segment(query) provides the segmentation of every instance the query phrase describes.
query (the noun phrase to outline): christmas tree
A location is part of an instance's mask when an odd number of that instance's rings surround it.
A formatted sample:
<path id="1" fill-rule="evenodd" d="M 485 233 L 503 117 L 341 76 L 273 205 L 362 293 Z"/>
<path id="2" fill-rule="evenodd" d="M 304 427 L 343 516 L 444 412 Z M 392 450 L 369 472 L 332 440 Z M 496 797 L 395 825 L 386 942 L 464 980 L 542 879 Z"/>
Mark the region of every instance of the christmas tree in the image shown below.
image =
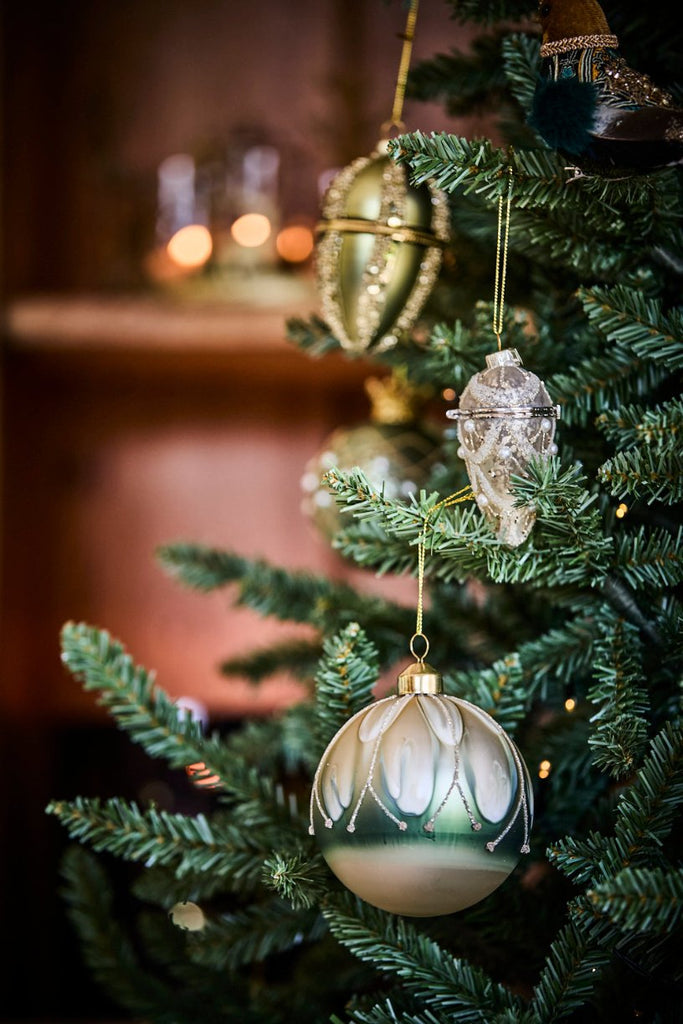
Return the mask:
<path id="1" fill-rule="evenodd" d="M 160 562 L 180 583 L 204 592 L 226 587 L 238 602 L 263 615 L 315 627 L 316 641 L 281 643 L 225 668 L 256 681 L 287 668 L 307 683 L 311 697 L 272 719 L 252 721 L 226 735 L 206 731 L 163 692 L 116 638 L 87 624 L 68 623 L 62 634 L 64 663 L 137 744 L 181 773 L 191 764 L 209 813 L 174 814 L 115 798 L 54 800 L 48 808 L 76 841 L 64 858 L 64 892 L 91 973 L 128 1015 L 154 1022 L 273 1021 L 438 1022 L 671 1021 L 682 1019 L 680 805 L 683 792 L 681 705 L 681 403 L 678 373 L 683 363 L 680 171 L 635 137 L 622 164 L 576 145 L 574 94 L 564 93 L 552 147 L 538 103 L 541 35 L 533 6 L 523 0 L 458 0 L 452 17 L 479 27 L 471 51 L 442 54 L 412 70 L 408 88 L 415 99 L 441 100 L 450 112 L 491 111 L 502 142 L 404 131 L 390 143 L 391 159 L 418 183 L 431 181 L 448 196 L 455 264 L 447 262 L 422 316 L 429 327 L 373 354 L 379 366 L 437 394 L 450 387 L 459 395 L 496 347 L 496 334 L 541 378 L 562 413 L 554 447 L 511 478 L 514 509 L 532 511 L 533 527 L 519 544 L 502 541 L 474 500 L 449 501 L 454 492 L 469 498 L 468 479 L 455 431 L 446 431 L 429 484 L 411 498 L 395 499 L 358 469 L 331 468 L 324 481 L 343 513 L 332 543 L 342 557 L 370 572 L 413 575 L 428 596 L 423 625 L 446 692 L 484 711 L 515 743 L 531 773 L 535 810 L 528 848 L 494 892 L 455 913 L 395 914 L 353 894 L 334 876 L 309 830 L 309 798 L 320 757 L 337 731 L 371 702 L 379 679 L 404 666 L 417 610 L 339 583 L 193 544 L 174 544 L 159 552 Z M 627 65 L 672 94 L 682 33 L 669 18 L 652 19 L 631 0 L 604 10 Z M 135 921 L 117 922 L 107 870 L 111 854 L 134 865 Z M 326 321 L 314 316 L 288 324 L 291 341 L 318 359 L 341 345 Z M 510 195 L 506 302 L 492 310 L 493 266 Z M 456 763 L 451 786 L 462 789 Z"/>

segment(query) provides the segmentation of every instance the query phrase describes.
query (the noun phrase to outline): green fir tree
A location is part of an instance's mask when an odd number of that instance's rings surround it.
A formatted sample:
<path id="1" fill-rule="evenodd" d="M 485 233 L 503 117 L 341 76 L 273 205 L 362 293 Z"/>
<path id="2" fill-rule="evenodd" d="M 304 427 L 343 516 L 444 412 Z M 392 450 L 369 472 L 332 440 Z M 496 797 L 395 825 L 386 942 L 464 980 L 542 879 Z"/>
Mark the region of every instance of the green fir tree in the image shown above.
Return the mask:
<path id="1" fill-rule="evenodd" d="M 308 683 L 310 697 L 272 719 L 255 720 L 226 735 L 208 734 L 165 695 L 110 634 L 81 623 L 63 627 L 63 662 L 147 754 L 179 770 L 201 762 L 205 777 L 216 776 L 211 813 L 175 814 L 118 799 L 55 799 L 48 808 L 73 838 L 63 864 L 65 900 L 93 975 L 132 1019 L 179 1024 L 300 1022 L 537 1024 L 683 1021 L 681 827 L 683 780 L 681 577 L 683 313 L 682 193 L 679 168 L 641 173 L 577 173 L 528 126 L 539 63 L 539 34 L 530 0 L 449 0 L 454 20 L 479 26 L 472 51 L 443 53 L 411 70 L 409 96 L 441 101 L 451 114 L 483 109 L 496 116 L 505 144 L 444 134 L 403 134 L 392 143 L 392 154 L 417 180 L 432 179 L 449 195 L 457 266 L 444 272 L 427 309 L 430 337 L 408 339 L 375 359 L 417 383 L 460 391 L 494 348 L 491 302 L 498 201 L 513 182 L 505 340 L 543 380 L 561 411 L 557 455 L 536 464 L 515 484 L 519 500 L 536 506 L 531 536 L 517 549 L 501 545 L 472 502 L 430 511 L 467 481 L 454 438 L 445 433 L 442 459 L 431 485 L 410 501 L 390 500 L 358 471 L 331 470 L 326 483 L 345 515 L 333 543 L 342 556 L 370 572 L 417 574 L 417 544 L 426 533 L 429 657 L 444 674 L 445 690 L 486 710 L 515 740 L 532 772 L 536 809 L 530 852 L 504 884 L 480 904 L 445 917 L 411 919 L 378 910 L 350 894 L 331 873 L 308 832 L 308 797 L 319 756 L 340 726 L 370 701 L 380 673 L 405 663 L 416 611 L 328 580 L 188 543 L 161 550 L 160 563 L 181 584 L 206 592 L 222 588 L 259 614 L 314 627 L 318 640 L 284 642 L 224 668 L 257 681 L 286 668 Z M 680 98 L 673 78 L 681 48 L 681 27 L 629 0 L 604 8 L 628 62 Z M 107 857 L 106 853 L 137 865 L 134 926 L 116 922 Z M 325 323 L 315 317 L 289 323 L 289 339 L 316 359 L 340 347 Z M 204 927 L 186 931 L 174 924 L 170 910 L 188 900 L 202 908 Z M 536 776 L 543 759 L 552 764 L 546 779 Z"/>

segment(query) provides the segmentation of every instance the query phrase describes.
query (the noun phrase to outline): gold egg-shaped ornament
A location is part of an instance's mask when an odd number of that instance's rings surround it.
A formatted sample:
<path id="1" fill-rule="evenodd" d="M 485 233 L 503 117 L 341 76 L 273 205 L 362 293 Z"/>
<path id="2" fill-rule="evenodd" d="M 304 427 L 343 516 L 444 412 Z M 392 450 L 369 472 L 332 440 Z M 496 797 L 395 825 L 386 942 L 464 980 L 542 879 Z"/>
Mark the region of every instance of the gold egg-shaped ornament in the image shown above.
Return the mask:
<path id="1" fill-rule="evenodd" d="M 418 661 L 399 676 L 397 693 L 373 703 L 350 718 L 332 739 L 318 765 L 311 794 L 309 833 L 313 834 L 330 869 L 348 889 L 370 904 L 384 910 L 411 917 L 440 916 L 457 912 L 484 899 L 507 879 L 524 853 L 528 853 L 533 811 L 533 797 L 529 773 L 516 746 L 494 719 L 470 702 L 441 693 L 441 675 L 423 661 Z"/>
<path id="2" fill-rule="evenodd" d="M 323 537 L 329 542 L 339 530 L 350 522 L 350 517 L 341 511 L 323 480 L 325 474 L 332 469 L 348 471 L 358 467 L 372 485 L 389 499 L 403 499 L 419 492 L 427 483 L 439 460 L 443 432 L 421 414 L 423 405 L 431 394 L 427 389 L 411 385 L 399 370 L 384 378 L 369 377 L 365 382 L 365 390 L 371 402 L 370 420 L 350 427 L 338 427 L 326 438 L 320 450 L 308 460 L 301 479 L 302 510 Z"/>
<path id="3" fill-rule="evenodd" d="M 536 518 L 533 507 L 518 505 L 511 486 L 511 476 L 528 476 L 527 467 L 531 459 L 556 454 L 558 449 L 554 439 L 557 420 L 560 416 L 560 407 L 553 404 L 543 381 L 535 374 L 523 368 L 519 353 L 514 349 L 502 349 L 486 356 L 486 368 L 473 376 L 463 390 L 457 410 L 447 410 L 446 417 L 456 419 L 459 442 L 458 455 L 464 460 L 472 489 L 478 505 L 502 542 L 511 547 L 519 546 L 529 536 Z"/>
<path id="4" fill-rule="evenodd" d="M 388 152 L 388 140 L 381 140 L 370 155 L 359 158 L 341 170 L 330 183 L 323 199 L 315 256 L 317 283 L 322 315 L 343 348 L 357 352 L 382 351 L 393 347 L 415 322 L 438 276 L 449 231 L 449 209 L 446 195 L 429 182 L 414 186 L 409 180 L 407 170 L 395 162 Z"/>

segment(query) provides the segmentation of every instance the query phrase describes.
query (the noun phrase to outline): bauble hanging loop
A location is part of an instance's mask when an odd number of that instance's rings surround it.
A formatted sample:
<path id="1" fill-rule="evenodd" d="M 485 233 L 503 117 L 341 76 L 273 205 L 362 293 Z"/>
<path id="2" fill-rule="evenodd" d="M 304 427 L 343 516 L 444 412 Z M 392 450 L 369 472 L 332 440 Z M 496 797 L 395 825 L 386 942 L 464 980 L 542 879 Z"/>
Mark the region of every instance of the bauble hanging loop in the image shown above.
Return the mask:
<path id="1" fill-rule="evenodd" d="M 462 393 L 458 410 L 447 410 L 446 416 L 456 420 L 460 446 L 457 454 L 464 459 L 472 488 L 479 506 L 494 528 L 499 539 L 511 547 L 518 546 L 528 537 L 535 520 L 535 511 L 529 506 L 518 506 L 510 485 L 512 476 L 527 476 L 527 466 L 532 458 L 554 454 L 558 451 L 554 439 L 556 423 L 560 416 L 560 407 L 552 404 L 544 383 L 534 374 L 524 369 L 518 352 L 514 349 L 502 349 L 486 356 L 487 368 L 472 377 Z"/>
<path id="2" fill-rule="evenodd" d="M 385 350 L 394 346 L 415 322 L 438 276 L 442 261 L 442 251 L 448 239 L 449 213 L 446 195 L 427 182 L 418 186 L 410 183 L 406 169 L 395 162 L 388 152 L 388 142 L 383 138 L 371 154 L 357 159 L 339 172 L 329 186 L 323 201 L 322 218 L 317 227 L 316 272 L 322 314 L 344 349 L 357 352 Z"/>

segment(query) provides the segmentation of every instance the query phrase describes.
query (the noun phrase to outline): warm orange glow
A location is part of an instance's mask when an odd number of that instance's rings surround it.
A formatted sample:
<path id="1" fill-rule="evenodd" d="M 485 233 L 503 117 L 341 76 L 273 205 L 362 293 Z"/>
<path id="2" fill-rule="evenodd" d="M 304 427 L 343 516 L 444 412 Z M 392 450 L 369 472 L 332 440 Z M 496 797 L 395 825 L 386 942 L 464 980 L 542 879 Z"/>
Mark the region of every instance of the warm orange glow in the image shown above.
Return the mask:
<path id="1" fill-rule="evenodd" d="M 191 778 L 195 785 L 206 788 L 213 788 L 221 782 L 220 776 L 208 774 L 208 770 L 203 762 L 199 762 L 186 767 L 186 773 Z"/>
<path id="2" fill-rule="evenodd" d="M 210 232 L 204 225 L 192 224 L 179 229 L 171 238 L 167 244 L 167 251 L 171 259 L 179 266 L 190 269 L 198 268 L 204 265 L 211 255 L 213 244 Z"/>
<path id="3" fill-rule="evenodd" d="M 626 514 L 628 510 L 628 506 L 625 503 L 621 503 L 616 510 L 615 515 L 619 518 L 623 518 Z"/>
<path id="4" fill-rule="evenodd" d="M 542 760 L 539 765 L 539 769 L 538 774 L 539 778 L 544 779 L 549 777 L 551 766 L 551 762 L 548 760 Z"/>
<path id="5" fill-rule="evenodd" d="M 564 706 L 567 712 L 571 712 L 575 709 L 576 705 L 576 700 L 573 698 L 568 698 L 565 702 Z"/>
<path id="6" fill-rule="evenodd" d="M 271 234 L 271 225 L 269 220 L 265 215 L 257 213 L 249 213 L 241 216 L 233 223 L 230 230 L 233 238 L 239 245 L 249 248 L 255 248 L 265 243 Z"/>
<path id="7" fill-rule="evenodd" d="M 314 245 L 314 237 L 312 231 L 304 225 L 293 224 L 279 231 L 276 240 L 276 248 L 279 255 L 283 260 L 292 263 L 304 262 L 312 253 Z"/>
<path id="8" fill-rule="evenodd" d="M 442 392 L 442 398 L 448 402 L 453 401 L 456 397 L 456 391 L 452 388 L 445 388 Z"/>

